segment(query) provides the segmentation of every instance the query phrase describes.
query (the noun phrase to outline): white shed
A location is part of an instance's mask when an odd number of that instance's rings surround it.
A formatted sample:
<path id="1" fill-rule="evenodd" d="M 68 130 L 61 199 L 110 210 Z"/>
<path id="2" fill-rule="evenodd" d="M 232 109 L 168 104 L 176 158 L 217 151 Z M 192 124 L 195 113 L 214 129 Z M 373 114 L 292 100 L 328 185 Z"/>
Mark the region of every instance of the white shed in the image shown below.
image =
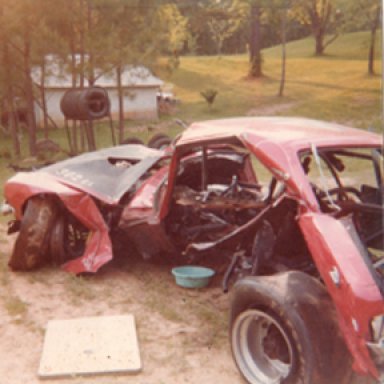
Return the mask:
<path id="1" fill-rule="evenodd" d="M 122 74 L 122 82 L 124 93 L 123 103 L 124 107 L 124 117 L 135 120 L 142 119 L 158 119 L 157 93 L 163 84 L 163 81 L 153 75 L 147 68 L 140 66 L 135 67 L 130 66 L 125 68 Z M 58 65 L 53 65 L 50 63 L 49 74 L 45 79 L 44 85 L 47 110 L 50 117 L 58 126 L 64 125 L 64 117 L 60 109 L 60 101 L 66 91 L 72 88 L 72 80 L 69 74 L 63 74 Z M 96 76 L 95 86 L 99 86 L 105 88 L 108 93 L 111 105 L 111 114 L 113 119 L 117 119 L 119 112 L 118 94 L 116 76 L 115 71 Z M 43 114 L 40 106 L 35 107 L 37 124 L 42 125 L 43 119 Z M 32 75 L 33 79 L 39 84 L 40 74 L 40 68 L 34 68 Z M 89 86 L 86 80 L 85 87 Z"/>

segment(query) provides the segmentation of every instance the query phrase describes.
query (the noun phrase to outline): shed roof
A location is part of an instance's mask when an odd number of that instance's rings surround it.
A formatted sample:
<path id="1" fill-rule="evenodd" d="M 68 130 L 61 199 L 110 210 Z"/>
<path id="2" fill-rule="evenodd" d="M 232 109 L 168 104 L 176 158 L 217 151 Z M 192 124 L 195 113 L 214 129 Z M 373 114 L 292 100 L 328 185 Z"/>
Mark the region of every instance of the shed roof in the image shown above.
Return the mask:
<path id="1" fill-rule="evenodd" d="M 65 89 L 72 88 L 72 76 L 68 70 L 67 65 L 54 55 L 47 55 L 45 59 L 46 61 L 46 75 L 44 83 L 44 87 L 47 89 Z M 143 66 L 126 65 L 122 73 L 122 83 L 123 87 L 135 88 L 150 87 L 158 88 L 163 85 L 163 81 L 152 74 L 150 70 Z M 117 88 L 116 71 L 113 69 L 107 72 L 96 69 L 95 74 L 96 80 L 94 84 L 105 88 Z M 41 83 L 41 67 L 34 67 L 32 70 L 32 79 L 37 83 Z M 89 86 L 88 79 L 85 79 L 85 87 Z"/>

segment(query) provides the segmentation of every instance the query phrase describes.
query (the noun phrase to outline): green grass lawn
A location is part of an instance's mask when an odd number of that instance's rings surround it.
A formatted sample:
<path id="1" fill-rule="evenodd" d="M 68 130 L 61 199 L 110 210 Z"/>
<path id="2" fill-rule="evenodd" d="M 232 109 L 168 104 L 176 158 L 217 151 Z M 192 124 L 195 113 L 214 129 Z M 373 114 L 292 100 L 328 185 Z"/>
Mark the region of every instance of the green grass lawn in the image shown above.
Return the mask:
<path id="1" fill-rule="evenodd" d="M 251 79 L 247 78 L 248 60 L 246 55 L 198 57 L 181 57 L 179 68 L 169 75 L 159 69 L 159 76 L 174 86 L 174 92 L 181 102 L 173 116 L 164 116 L 157 122 L 127 122 L 126 136 L 138 136 L 146 142 L 155 130 L 160 129 L 174 136 L 182 129 L 171 121 L 177 117 L 189 122 L 205 119 L 247 115 L 275 115 L 302 116 L 348 124 L 365 129 L 371 128 L 381 132 L 381 75 L 367 76 L 367 58 L 369 35 L 365 31 L 342 36 L 326 49 L 326 55 L 319 57 L 313 56 L 314 42 L 311 38 L 289 43 L 287 47 L 287 55 L 286 80 L 284 97 L 277 97 L 280 82 L 281 64 L 281 47 L 274 47 L 263 51 L 263 68 L 264 76 L 260 79 Z M 10 138 L 0 133 L 0 184 L 13 173 L 6 166 L 12 160 L 8 156 L 12 154 Z M 96 138 L 98 148 L 112 145 L 109 126 L 97 123 Z M 210 88 L 217 90 L 219 94 L 210 108 L 199 92 Z M 67 149 L 65 130 L 51 131 L 51 138 Z M 381 53 L 378 49 L 375 67 L 379 74 L 381 69 Z M 27 156 L 27 136 L 23 135 L 23 157 Z"/>
<path id="2" fill-rule="evenodd" d="M 314 57 L 313 52 L 313 42 L 311 38 L 287 44 L 287 59 L 285 92 L 282 98 L 277 96 L 280 82 L 281 66 L 281 47 L 275 47 L 263 51 L 263 78 L 255 80 L 247 78 L 248 61 L 246 55 L 214 57 L 182 57 L 180 67 L 169 79 L 175 86 L 175 91 L 183 102 L 180 112 L 181 116 L 188 120 L 195 120 L 201 118 L 212 118 L 248 114 L 252 109 L 261 114 L 297 115 L 349 124 L 364 128 L 381 129 L 381 76 L 367 76 L 368 33 L 359 32 L 341 37 L 330 46 L 323 57 Z M 207 88 L 218 89 L 217 99 L 210 110 L 199 92 Z M 380 52 L 377 52 L 376 71 L 381 71 Z M 274 105 L 280 105 L 280 107 L 270 108 Z"/>

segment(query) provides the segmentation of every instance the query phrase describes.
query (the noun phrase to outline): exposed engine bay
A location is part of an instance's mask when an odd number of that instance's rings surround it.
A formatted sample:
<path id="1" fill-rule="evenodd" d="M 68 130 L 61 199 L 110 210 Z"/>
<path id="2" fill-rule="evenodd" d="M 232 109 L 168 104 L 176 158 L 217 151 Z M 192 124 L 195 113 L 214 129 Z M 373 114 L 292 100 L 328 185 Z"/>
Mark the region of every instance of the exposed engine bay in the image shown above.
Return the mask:
<path id="1" fill-rule="evenodd" d="M 298 202 L 286 196 L 284 185 L 280 183 L 242 148 L 222 149 L 206 153 L 205 167 L 201 166 L 205 161 L 196 157 L 184 163 L 177 176 L 170 213 L 166 220 L 167 231 L 188 262 L 208 263 L 213 259 L 219 259 L 221 265 L 226 258 L 229 263 L 223 281 L 223 288 L 227 291 L 230 277 L 238 278 L 245 275 L 267 274 L 290 269 L 297 269 L 316 272 L 296 220 Z M 263 168 L 261 178 L 256 178 L 255 168 Z"/>

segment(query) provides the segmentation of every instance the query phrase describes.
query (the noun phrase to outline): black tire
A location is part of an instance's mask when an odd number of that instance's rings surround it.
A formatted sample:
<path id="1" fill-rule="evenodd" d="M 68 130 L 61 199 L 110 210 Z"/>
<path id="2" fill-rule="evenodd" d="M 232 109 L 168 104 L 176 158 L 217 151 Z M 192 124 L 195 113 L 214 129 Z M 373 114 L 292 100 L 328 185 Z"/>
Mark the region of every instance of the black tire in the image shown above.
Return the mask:
<path id="1" fill-rule="evenodd" d="M 144 145 L 144 143 L 141 139 L 134 137 L 129 137 L 125 139 L 124 139 L 121 144 L 135 144 Z"/>
<path id="2" fill-rule="evenodd" d="M 165 134 L 161 133 L 156 133 L 148 142 L 148 147 L 156 149 L 163 149 L 170 145 L 172 141 L 170 137 Z"/>
<path id="3" fill-rule="evenodd" d="M 49 242 L 50 232 L 57 215 L 57 206 L 54 200 L 49 197 L 37 196 L 31 198 L 27 203 L 21 223 L 20 231 L 15 243 L 13 251 L 8 264 L 12 270 L 25 271 L 36 269 L 48 261 Z"/>
<path id="4" fill-rule="evenodd" d="M 230 337 L 233 357 L 241 373 L 247 382 L 253 384 L 269 384 L 273 383 L 296 384 L 314 384 L 347 383 L 351 376 L 351 359 L 340 334 L 333 305 L 324 287 L 313 278 L 301 272 L 288 272 L 279 275 L 258 277 L 246 277 L 235 284 L 231 303 L 230 324 Z"/>
<path id="5" fill-rule="evenodd" d="M 67 212 L 66 212 L 59 217 L 58 217 L 53 226 L 50 237 L 50 243 L 49 245 L 52 262 L 57 265 L 61 265 L 67 261 L 80 257 L 84 252 L 86 245 L 86 241 L 90 231 L 82 225 L 79 221 Z"/>

